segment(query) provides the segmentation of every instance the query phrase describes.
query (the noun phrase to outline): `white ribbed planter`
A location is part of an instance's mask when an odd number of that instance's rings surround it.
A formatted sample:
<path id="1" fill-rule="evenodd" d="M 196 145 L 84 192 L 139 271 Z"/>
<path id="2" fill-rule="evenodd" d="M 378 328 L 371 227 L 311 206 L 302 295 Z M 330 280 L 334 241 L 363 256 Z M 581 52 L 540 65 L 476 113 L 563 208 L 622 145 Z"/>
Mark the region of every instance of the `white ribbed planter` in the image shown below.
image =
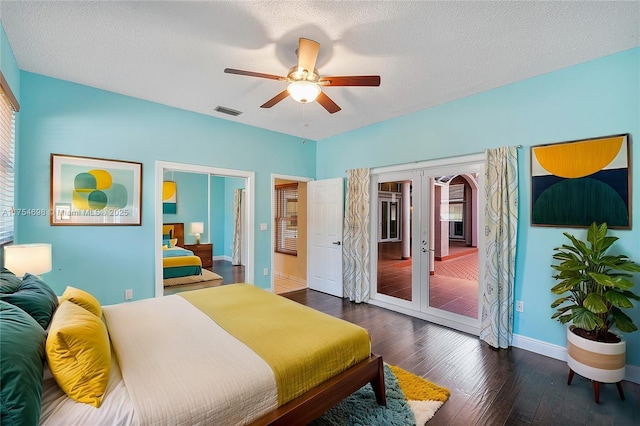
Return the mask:
<path id="1" fill-rule="evenodd" d="M 626 342 L 622 341 L 615 343 L 604 343 L 585 339 L 575 334 L 568 327 L 567 332 L 567 342 L 568 366 L 576 373 L 584 377 L 597 382 L 606 383 L 617 383 L 623 380 L 625 376 L 626 354 Z"/>

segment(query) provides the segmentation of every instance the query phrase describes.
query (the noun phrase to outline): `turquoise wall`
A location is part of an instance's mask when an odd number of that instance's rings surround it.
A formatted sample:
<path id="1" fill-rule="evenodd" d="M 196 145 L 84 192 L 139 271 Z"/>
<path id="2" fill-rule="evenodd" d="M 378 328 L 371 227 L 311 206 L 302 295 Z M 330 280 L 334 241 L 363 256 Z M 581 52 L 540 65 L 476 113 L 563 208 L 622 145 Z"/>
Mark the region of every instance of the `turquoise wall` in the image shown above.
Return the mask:
<path id="1" fill-rule="evenodd" d="M 530 184 L 529 180 L 530 146 L 630 132 L 633 146 L 640 137 L 640 47 L 506 86 L 320 141 L 317 145 L 317 179 L 344 177 L 346 169 L 382 166 L 478 153 L 484 149 L 502 146 L 524 145 L 519 151 L 520 184 L 518 252 L 516 268 L 515 298 L 525 302 L 525 313 L 515 313 L 514 330 L 516 334 L 558 345 L 565 346 L 565 327 L 549 319 L 554 310 L 549 307 L 554 298 L 549 290 L 554 284 L 550 266 L 553 249 L 566 241 L 562 233 L 574 229 L 530 227 Z M 633 229 L 612 232 L 621 239 L 614 248 L 640 262 L 640 224 L 635 219 Z M 633 191 L 632 210 L 636 219 L 640 210 L 640 197 L 636 188 L 640 188 L 640 148 L 632 146 Z M 628 343 L 627 363 L 640 367 L 640 331 L 625 335 Z M 629 313 L 640 326 L 640 307 Z M 635 277 L 636 291 L 640 291 L 640 278 Z M 576 235 L 584 237 L 585 231 L 577 230 Z"/>
<path id="2" fill-rule="evenodd" d="M 0 68 L 15 97 L 20 103 L 20 71 L 3 27 L 0 20 Z"/>
<path id="3" fill-rule="evenodd" d="M 124 289 L 134 289 L 134 299 L 154 297 L 154 202 L 155 162 L 159 160 L 241 170 L 255 171 L 255 223 L 270 222 L 270 185 L 272 173 L 307 176 L 315 176 L 315 142 L 301 143 L 299 138 L 215 118 L 27 72 L 21 72 L 21 111 L 18 172 L 17 208 L 48 208 L 50 154 L 54 153 L 143 162 L 142 226 L 89 227 L 85 226 L 50 226 L 47 217 L 19 217 L 16 224 L 16 241 L 20 243 L 48 242 L 53 244 L 53 271 L 43 276 L 59 295 L 67 285 L 83 288 L 96 296 L 103 305 L 124 301 Z M 270 234 L 255 230 L 255 267 L 258 271 L 270 266 Z M 270 285 L 268 277 L 255 275 L 255 284 L 266 289 Z"/>

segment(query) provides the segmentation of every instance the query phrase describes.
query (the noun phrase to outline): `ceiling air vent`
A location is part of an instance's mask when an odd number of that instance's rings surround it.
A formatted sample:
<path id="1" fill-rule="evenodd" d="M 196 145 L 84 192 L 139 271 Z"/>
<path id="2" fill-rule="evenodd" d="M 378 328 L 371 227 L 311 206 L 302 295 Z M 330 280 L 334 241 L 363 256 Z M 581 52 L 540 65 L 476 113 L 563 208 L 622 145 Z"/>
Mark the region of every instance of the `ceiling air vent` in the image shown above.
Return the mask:
<path id="1" fill-rule="evenodd" d="M 237 116 L 241 114 L 242 114 L 242 112 L 230 108 L 219 106 L 218 105 L 215 109 L 215 111 L 233 116 Z"/>

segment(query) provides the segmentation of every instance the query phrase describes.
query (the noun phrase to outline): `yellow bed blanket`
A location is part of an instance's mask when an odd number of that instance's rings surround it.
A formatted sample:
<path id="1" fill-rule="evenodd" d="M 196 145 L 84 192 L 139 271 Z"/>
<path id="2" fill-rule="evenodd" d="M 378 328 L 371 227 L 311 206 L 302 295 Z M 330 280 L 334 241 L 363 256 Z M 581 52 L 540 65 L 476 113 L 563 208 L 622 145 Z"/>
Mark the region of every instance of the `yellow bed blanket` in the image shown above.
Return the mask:
<path id="1" fill-rule="evenodd" d="M 247 284 L 235 284 L 215 288 L 186 292 L 179 294 L 211 318 L 224 329 L 248 346 L 268 364 L 274 372 L 278 389 L 278 406 L 283 404 L 301 395 L 312 388 L 367 358 L 371 352 L 369 335 L 365 329 Z"/>
<path id="2" fill-rule="evenodd" d="M 163 258 L 163 267 L 166 268 L 170 267 L 191 266 L 201 266 L 201 261 L 200 257 L 194 255 L 192 256 L 181 256 L 175 257 Z"/>

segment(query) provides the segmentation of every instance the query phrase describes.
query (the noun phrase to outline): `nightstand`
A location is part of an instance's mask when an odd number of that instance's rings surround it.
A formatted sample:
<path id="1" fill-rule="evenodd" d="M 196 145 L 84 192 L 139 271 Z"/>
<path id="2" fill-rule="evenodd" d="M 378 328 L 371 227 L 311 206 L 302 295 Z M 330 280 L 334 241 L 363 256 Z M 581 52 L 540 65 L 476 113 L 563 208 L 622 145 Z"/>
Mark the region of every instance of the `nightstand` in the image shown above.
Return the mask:
<path id="1" fill-rule="evenodd" d="M 193 252 L 196 256 L 200 257 L 202 264 L 202 268 L 209 268 L 213 266 L 213 261 L 212 257 L 213 249 L 213 244 L 210 243 L 206 244 L 197 244 L 189 245 L 185 244 L 184 248 Z"/>

